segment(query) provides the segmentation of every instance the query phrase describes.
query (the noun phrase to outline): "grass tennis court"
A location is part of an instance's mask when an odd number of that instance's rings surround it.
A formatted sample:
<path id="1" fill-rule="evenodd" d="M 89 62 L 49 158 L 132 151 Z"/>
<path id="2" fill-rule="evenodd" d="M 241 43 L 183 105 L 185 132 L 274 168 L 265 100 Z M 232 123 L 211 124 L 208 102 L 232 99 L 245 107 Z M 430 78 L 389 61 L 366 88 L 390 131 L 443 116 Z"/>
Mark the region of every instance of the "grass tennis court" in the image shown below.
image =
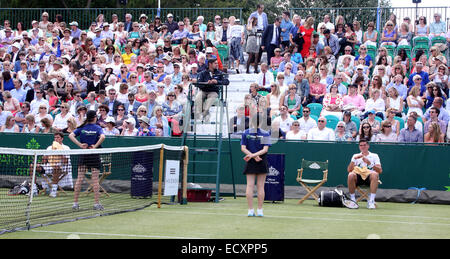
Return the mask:
<path id="1" fill-rule="evenodd" d="M 191 239 L 282 239 L 315 238 L 347 239 L 351 238 L 362 239 L 368 238 L 395 239 L 416 239 L 443 238 L 448 239 L 450 235 L 450 207 L 446 205 L 395 203 L 379 202 L 377 210 L 367 210 L 365 202 L 360 202 L 358 211 L 344 208 L 329 208 L 319 207 L 314 200 L 307 200 L 303 205 L 297 205 L 297 200 L 288 199 L 283 203 L 265 203 L 264 208 L 264 218 L 247 217 L 246 199 L 242 197 L 235 199 L 228 197 L 223 201 L 216 203 L 190 203 L 186 205 L 164 205 L 159 209 L 154 205 L 138 211 L 88 219 L 36 228 L 30 230 L 10 233 L 0 235 L 0 239 L 40 238 L 51 239 L 64 239 L 69 238 L 94 239 L 122 238 Z"/>

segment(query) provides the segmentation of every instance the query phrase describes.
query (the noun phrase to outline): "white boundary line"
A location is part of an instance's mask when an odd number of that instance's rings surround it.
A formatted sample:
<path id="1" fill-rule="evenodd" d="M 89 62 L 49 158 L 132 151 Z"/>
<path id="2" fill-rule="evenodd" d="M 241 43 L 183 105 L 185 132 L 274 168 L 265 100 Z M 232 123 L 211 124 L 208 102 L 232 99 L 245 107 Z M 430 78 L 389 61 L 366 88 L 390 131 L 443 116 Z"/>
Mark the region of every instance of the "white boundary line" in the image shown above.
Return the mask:
<path id="1" fill-rule="evenodd" d="M 403 215 L 381 214 L 367 214 L 345 213 L 323 212 L 312 211 L 298 210 L 299 213 L 314 214 L 318 214 L 323 215 L 321 214 L 340 216 L 357 216 L 378 217 L 386 217 L 407 218 L 427 219 L 436 220 L 441 220 L 450 221 L 450 217 L 446 218 L 442 217 L 417 216 L 411 215 Z M 244 211 L 245 213 L 245 209 L 238 208 L 232 209 L 234 208 L 209 208 L 189 207 L 182 207 L 187 209 L 206 210 L 219 210 L 240 211 Z M 172 208 L 175 209 L 182 209 L 180 208 Z M 366 208 L 360 208 L 363 210 Z M 343 210 L 345 209 L 344 207 Z"/>
<path id="2" fill-rule="evenodd" d="M 292 216 L 270 215 L 265 215 L 264 218 L 269 218 L 292 219 L 316 220 L 327 221 L 335 221 L 358 222 L 380 223 L 393 224 L 400 224 L 423 225 L 427 225 L 446 226 L 450 227 L 450 223 L 446 224 L 447 223 L 436 223 L 418 222 L 396 221 L 381 220 L 359 219 L 350 218 L 346 219 L 329 218 L 319 217 L 314 217 Z M 246 213 L 234 214 L 226 214 L 220 213 L 222 214 L 212 213 L 204 213 L 188 212 L 180 210 L 180 211 L 171 210 L 163 211 L 155 210 L 152 212 L 163 213 L 177 213 L 181 214 L 200 215 L 212 215 L 239 216 L 243 216 L 247 217 Z"/>
<path id="3" fill-rule="evenodd" d="M 31 232 L 42 233 L 64 234 L 71 235 L 75 234 L 78 235 L 96 235 L 100 236 L 121 237 L 127 237 L 144 238 L 148 238 L 167 239 L 199 239 L 201 238 L 188 237 L 170 236 L 166 236 L 146 235 L 124 234 L 104 233 L 98 233 L 78 232 L 57 231 L 33 230 L 30 230 Z"/>

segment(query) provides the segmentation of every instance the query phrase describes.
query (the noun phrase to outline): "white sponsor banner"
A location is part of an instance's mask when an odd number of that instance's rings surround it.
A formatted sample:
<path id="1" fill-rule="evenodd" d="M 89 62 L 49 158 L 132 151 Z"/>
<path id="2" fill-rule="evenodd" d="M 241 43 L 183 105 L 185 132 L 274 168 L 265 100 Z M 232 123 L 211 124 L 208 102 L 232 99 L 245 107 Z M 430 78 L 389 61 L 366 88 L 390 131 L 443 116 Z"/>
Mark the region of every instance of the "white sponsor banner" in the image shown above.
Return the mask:
<path id="1" fill-rule="evenodd" d="M 179 175 L 180 161 L 178 160 L 166 160 L 165 171 L 165 179 L 164 192 L 164 196 L 167 196 L 178 195 Z"/>

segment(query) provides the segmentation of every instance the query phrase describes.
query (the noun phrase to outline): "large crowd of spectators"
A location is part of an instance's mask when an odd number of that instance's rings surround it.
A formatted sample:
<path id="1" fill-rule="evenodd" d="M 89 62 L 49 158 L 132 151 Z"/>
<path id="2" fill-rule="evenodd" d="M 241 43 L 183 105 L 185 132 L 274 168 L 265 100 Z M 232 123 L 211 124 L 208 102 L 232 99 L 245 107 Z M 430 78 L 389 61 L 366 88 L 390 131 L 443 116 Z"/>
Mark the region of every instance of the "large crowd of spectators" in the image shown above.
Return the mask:
<path id="1" fill-rule="evenodd" d="M 87 110 L 95 110 L 98 115 L 98 123 L 107 135 L 140 136 L 178 136 L 183 133 L 180 125 L 189 97 L 189 85 L 198 80 L 198 75 L 209 68 L 208 63 L 217 61 L 217 69 L 226 73 L 254 73 L 255 80 L 231 121 L 231 128 L 236 134 L 247 128 L 250 113 L 264 111 L 267 121 L 267 129 L 286 139 L 300 139 L 350 141 L 364 137 L 373 141 L 442 142 L 448 139 L 449 103 L 447 58 L 444 54 L 450 40 L 450 31 L 439 14 L 434 14 L 434 21 L 428 25 L 424 16 L 413 22 L 406 16 L 400 20 L 393 14 L 380 31 L 376 31 L 372 21 L 364 31 L 359 21 L 346 22 L 341 15 L 332 23 L 329 16 L 319 17 L 302 17 L 285 12 L 270 25 L 263 5 L 259 5 L 244 23 L 234 17 L 215 16 L 213 21 L 205 21 L 201 15 L 194 22 L 187 18 L 176 22 L 173 15 L 149 17 L 143 14 L 136 18 L 127 13 L 123 22 L 118 16 L 104 17 L 101 13 L 88 28 L 79 28 L 77 20 L 66 24 L 58 14 L 52 22 L 46 12 L 28 28 L 22 23 L 12 24 L 6 19 L 0 32 L 0 62 L 1 78 L 0 132 L 70 133 L 83 123 Z M 414 37 L 425 37 L 429 40 L 427 49 L 414 52 L 400 46 L 414 47 Z M 340 121 L 333 130 L 326 126 L 328 116 L 334 116 Z M 444 37 L 447 43 L 431 45 L 434 37 Z M 311 104 L 321 105 L 321 110 L 317 117 L 311 115 L 315 110 Z M 398 117 L 404 121 L 403 129 Z M 395 53 L 389 52 L 393 45 Z"/>
<path id="2" fill-rule="evenodd" d="M 439 13 L 434 14 L 432 22 L 427 24 L 426 17 L 421 16 L 414 22 L 408 17 L 397 18 L 394 13 L 378 32 L 375 28 L 374 22 L 368 22 L 368 27 L 364 31 L 359 20 L 347 21 L 339 15 L 332 24 L 329 14 L 322 17 L 302 17 L 285 12 L 270 25 L 266 21 L 263 5 L 259 5 L 257 11 L 250 16 L 246 29 L 248 38 L 261 32 L 260 48 L 255 48 L 254 54 L 248 56 L 258 60 L 262 50 L 267 50 L 267 58 L 265 62 L 252 64 L 257 74 L 256 82 L 250 86 L 250 92 L 245 98 L 237 113 L 251 114 L 252 110 L 267 115 L 266 129 L 272 131 L 272 136 L 290 139 L 349 141 L 365 138 L 371 141 L 386 142 L 444 142 L 450 138 L 450 130 L 447 126 L 450 118 L 448 67 L 448 48 L 450 44 L 450 30 Z M 246 121 L 233 118 L 231 122 L 237 134 Z M 247 62 L 247 74 L 250 67 Z"/>

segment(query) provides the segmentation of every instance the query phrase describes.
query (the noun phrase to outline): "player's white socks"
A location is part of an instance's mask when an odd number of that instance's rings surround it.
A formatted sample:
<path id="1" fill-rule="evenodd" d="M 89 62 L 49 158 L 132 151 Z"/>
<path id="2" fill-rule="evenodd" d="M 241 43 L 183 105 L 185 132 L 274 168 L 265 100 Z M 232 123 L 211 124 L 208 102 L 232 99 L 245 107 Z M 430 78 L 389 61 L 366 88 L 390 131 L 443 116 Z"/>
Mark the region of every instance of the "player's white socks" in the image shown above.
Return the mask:
<path id="1" fill-rule="evenodd" d="M 58 186 L 57 184 L 53 184 L 52 187 L 51 191 L 49 196 L 54 197 L 56 197 L 57 190 Z"/>
<path id="2" fill-rule="evenodd" d="M 371 202 L 375 202 L 376 193 L 370 193 L 370 198 L 369 198 Z"/>
<path id="3" fill-rule="evenodd" d="M 356 200 L 355 193 L 351 194 L 350 192 L 350 198 L 351 200 L 356 202 Z"/>

